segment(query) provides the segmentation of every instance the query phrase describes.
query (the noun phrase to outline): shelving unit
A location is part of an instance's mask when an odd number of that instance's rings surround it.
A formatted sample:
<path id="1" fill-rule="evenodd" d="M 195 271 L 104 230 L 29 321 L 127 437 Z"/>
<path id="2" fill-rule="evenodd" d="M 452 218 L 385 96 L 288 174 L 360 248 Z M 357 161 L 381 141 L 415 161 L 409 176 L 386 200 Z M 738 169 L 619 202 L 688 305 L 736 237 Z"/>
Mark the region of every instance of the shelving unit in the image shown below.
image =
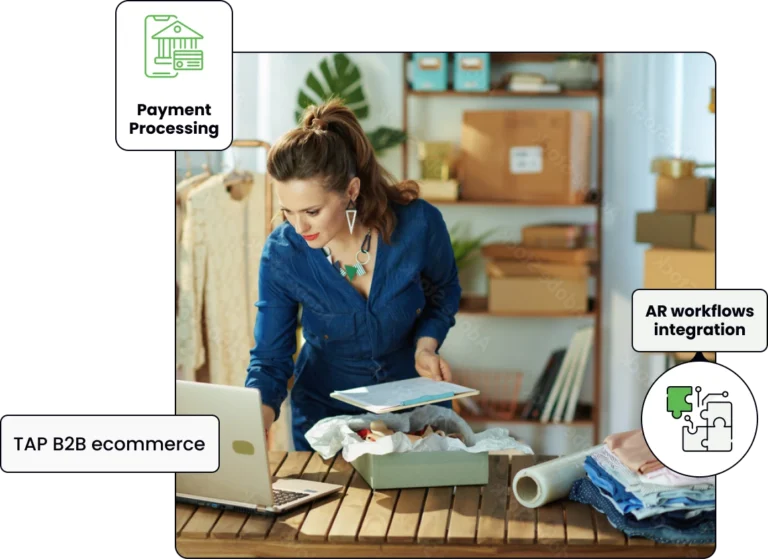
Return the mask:
<path id="1" fill-rule="evenodd" d="M 480 97 L 497 98 L 501 97 L 516 98 L 562 98 L 566 102 L 573 98 L 592 98 L 596 100 L 597 125 L 593 131 L 597 136 L 597 166 L 595 174 L 596 202 L 592 203 L 574 204 L 545 204 L 496 201 L 481 202 L 475 201 L 434 201 L 434 205 L 534 208 L 595 208 L 596 248 L 598 256 L 598 265 L 594 266 L 595 292 L 592 311 L 585 313 L 490 314 L 487 309 L 487 299 L 476 297 L 464 301 L 460 314 L 470 314 L 474 316 L 499 316 L 511 319 L 524 319 L 535 318 L 556 320 L 560 319 L 589 318 L 594 320 L 595 327 L 592 358 L 593 368 L 593 403 L 588 417 L 565 423 L 541 423 L 537 421 L 514 419 L 501 420 L 490 417 L 465 416 L 469 422 L 500 422 L 512 424 L 534 424 L 544 427 L 556 425 L 561 426 L 591 426 L 593 443 L 597 444 L 599 438 L 602 365 L 601 296 L 602 284 L 600 260 L 602 256 L 602 216 L 604 87 L 604 53 L 596 53 L 595 58 L 598 75 L 595 89 L 585 90 L 564 90 L 558 93 L 514 92 L 503 90 L 493 90 L 486 92 L 459 92 L 455 91 L 435 92 L 411 90 L 408 80 L 408 65 L 412 53 L 405 53 L 403 63 L 403 131 L 409 131 L 409 100 L 434 98 L 437 103 L 441 98 Z M 530 63 L 553 63 L 561 53 L 545 53 L 491 53 L 491 64 Z M 403 177 L 408 179 L 408 163 L 409 145 L 407 141 L 402 146 L 402 161 Z"/>

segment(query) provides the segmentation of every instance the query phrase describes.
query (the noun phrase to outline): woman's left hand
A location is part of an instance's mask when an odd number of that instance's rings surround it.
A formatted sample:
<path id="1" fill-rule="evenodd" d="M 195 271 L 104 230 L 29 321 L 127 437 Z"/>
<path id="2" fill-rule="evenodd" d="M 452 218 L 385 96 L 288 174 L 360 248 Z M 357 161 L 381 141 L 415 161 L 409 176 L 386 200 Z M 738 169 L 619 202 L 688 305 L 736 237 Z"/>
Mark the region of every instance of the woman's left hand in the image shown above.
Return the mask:
<path id="1" fill-rule="evenodd" d="M 416 351 L 415 358 L 415 366 L 419 375 L 425 377 L 438 381 L 444 381 L 451 382 L 452 377 L 449 365 L 444 359 L 436 354 L 433 350 L 424 348 Z"/>

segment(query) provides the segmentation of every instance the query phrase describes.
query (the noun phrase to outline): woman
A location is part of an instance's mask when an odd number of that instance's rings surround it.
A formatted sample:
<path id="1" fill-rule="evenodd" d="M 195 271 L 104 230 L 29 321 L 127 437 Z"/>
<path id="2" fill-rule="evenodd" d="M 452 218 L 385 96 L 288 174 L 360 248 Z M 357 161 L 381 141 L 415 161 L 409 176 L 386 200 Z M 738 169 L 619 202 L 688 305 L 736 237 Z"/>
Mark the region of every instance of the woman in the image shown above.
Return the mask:
<path id="1" fill-rule="evenodd" d="M 418 197 L 418 185 L 411 180 L 395 185 L 391 176 L 378 164 L 371 144 L 352 111 L 336 100 L 306 109 L 300 126 L 281 137 L 268 154 L 267 171 L 273 179 L 284 220 L 268 237 L 260 263 L 258 314 L 246 385 L 261 390 L 264 423 L 267 430 L 278 416 L 290 376 L 295 374 L 291 400 L 295 450 L 312 450 L 303 434 L 319 420 L 330 416 L 364 413 L 361 409 L 330 398 L 331 392 L 420 376 L 451 381 L 451 369 L 438 352 L 455 319 L 461 291 L 449 235 L 440 211 Z M 302 307 L 301 320 L 306 341 L 294 365 L 298 306 Z"/>

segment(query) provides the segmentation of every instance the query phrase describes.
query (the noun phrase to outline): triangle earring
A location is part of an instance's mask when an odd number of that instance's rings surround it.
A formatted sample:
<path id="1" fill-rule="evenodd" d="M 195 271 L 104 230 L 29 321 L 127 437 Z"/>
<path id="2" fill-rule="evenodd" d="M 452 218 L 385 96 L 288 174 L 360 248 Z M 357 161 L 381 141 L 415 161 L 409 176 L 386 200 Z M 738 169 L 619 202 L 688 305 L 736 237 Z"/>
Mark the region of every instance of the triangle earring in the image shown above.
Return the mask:
<path id="1" fill-rule="evenodd" d="M 345 211 L 349 227 L 350 233 L 354 232 L 353 231 L 354 225 L 356 220 L 357 210 L 351 198 Z"/>

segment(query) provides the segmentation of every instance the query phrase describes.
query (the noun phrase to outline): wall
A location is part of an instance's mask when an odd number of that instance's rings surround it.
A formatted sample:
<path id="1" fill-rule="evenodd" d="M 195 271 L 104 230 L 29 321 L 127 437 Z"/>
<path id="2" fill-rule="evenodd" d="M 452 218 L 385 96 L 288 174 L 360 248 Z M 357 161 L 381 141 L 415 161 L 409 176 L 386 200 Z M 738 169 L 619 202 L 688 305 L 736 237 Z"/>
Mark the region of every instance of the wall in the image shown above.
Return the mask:
<path id="1" fill-rule="evenodd" d="M 713 115 L 706 112 L 710 85 L 714 84 L 714 64 L 707 54 L 619 54 L 606 56 L 605 113 L 603 279 L 603 415 L 600 435 L 638 427 L 643 394 L 664 368 L 660 356 L 635 354 L 630 345 L 631 292 L 642 285 L 643 246 L 634 242 L 635 214 L 654 207 L 654 183 L 649 160 L 656 155 L 689 153 L 701 160 L 713 160 L 714 145 Z M 566 346 L 575 327 L 590 322 L 578 319 L 560 320 L 459 316 L 442 352 L 453 368 L 517 369 L 525 373 L 523 396 L 530 390 L 552 348 Z M 235 54 L 235 136 L 254 137 L 272 142 L 295 124 L 293 117 L 298 92 L 306 75 L 326 54 L 287 53 L 283 54 Z M 595 99 L 450 98 L 412 98 L 409 102 L 409 130 L 414 139 L 460 139 L 460 112 L 467 108 L 549 108 L 596 109 Z M 352 58 L 360 67 L 372 112 L 362 124 L 367 131 L 381 125 L 402 126 L 403 57 L 399 54 L 353 54 Z M 494 227 L 501 229 L 490 239 L 517 241 L 521 225 L 552 220 L 570 220 L 587 223 L 595 219 L 593 209 L 469 207 L 440 206 L 449 227 L 459 221 L 470 221 L 472 234 Z M 511 431 L 534 446 L 538 452 L 567 452 L 591 443 L 590 428 L 519 426 Z M 254 150 L 232 149 L 225 152 L 224 165 L 232 165 L 234 151 L 240 164 L 263 171 L 263 158 Z M 461 277 L 464 291 L 485 292 L 481 261 Z M 380 159 L 384 166 L 400 176 L 400 149 L 393 149 Z M 409 156 L 409 176 L 415 176 L 417 163 L 414 149 Z M 591 385 L 588 380 L 582 392 L 584 401 L 591 400 Z"/>
<path id="2" fill-rule="evenodd" d="M 604 371 L 603 406 L 606 411 L 602 424 L 602 434 L 639 428 L 642 403 L 648 388 L 665 369 L 663 356 L 653 354 L 638 354 L 631 349 L 631 292 L 642 285 L 643 254 L 649 245 L 635 243 L 635 212 L 655 209 L 655 176 L 649 170 L 651 158 L 659 156 L 687 157 L 700 162 L 714 162 L 715 133 L 714 116 L 708 112 L 709 88 L 714 86 L 715 72 L 713 59 L 705 53 L 679 54 L 616 54 L 608 58 L 607 108 L 606 117 L 605 185 L 606 224 L 604 231 L 605 287 L 604 337 L 606 345 L 603 355 Z M 702 174 L 713 175 L 715 170 L 706 170 Z"/>

